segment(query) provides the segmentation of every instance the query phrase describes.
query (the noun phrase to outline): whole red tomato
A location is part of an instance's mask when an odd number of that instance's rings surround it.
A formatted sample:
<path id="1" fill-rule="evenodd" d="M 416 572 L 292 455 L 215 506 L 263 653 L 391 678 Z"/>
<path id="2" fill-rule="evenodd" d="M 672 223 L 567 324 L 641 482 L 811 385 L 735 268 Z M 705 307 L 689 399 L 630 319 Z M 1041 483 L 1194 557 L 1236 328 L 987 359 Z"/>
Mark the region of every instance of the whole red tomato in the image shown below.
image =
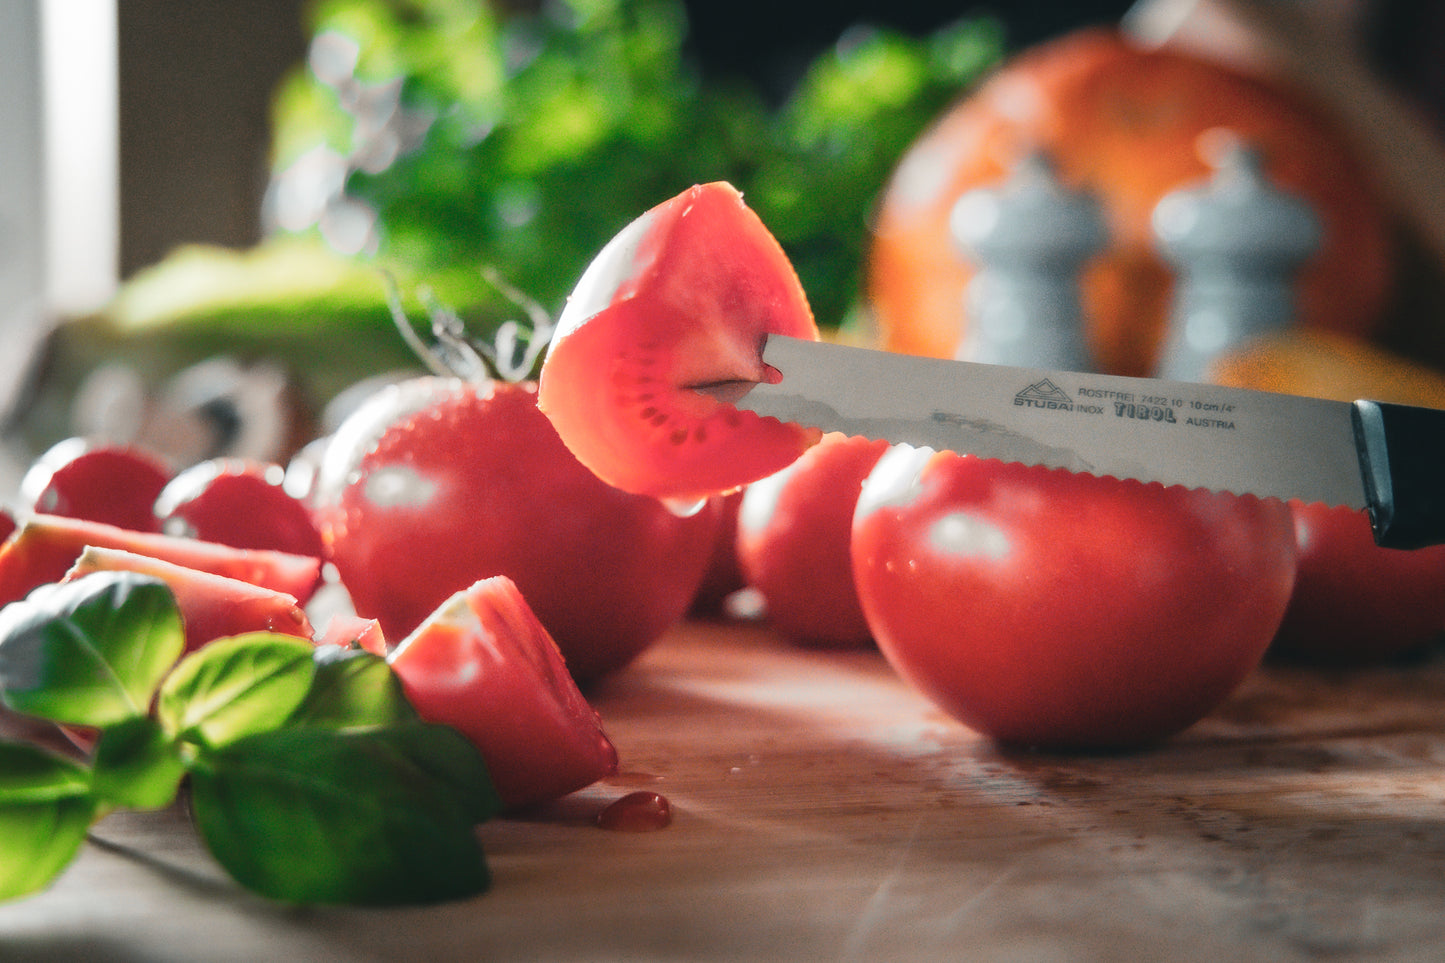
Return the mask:
<path id="1" fill-rule="evenodd" d="M 787 637 L 802 644 L 824 647 L 850 647 L 868 645 L 872 638 L 855 588 L 850 546 L 852 519 L 863 482 L 889 443 L 831 432 L 790 466 L 745 488 L 737 522 L 736 555 L 749 584 L 764 598 L 768 621 Z"/>
<path id="2" fill-rule="evenodd" d="M 737 519 L 742 500 L 743 488 L 714 498 L 720 505 L 719 531 L 703 576 L 688 613 L 704 619 L 728 615 L 728 599 L 747 585 L 737 556 L 736 545 Z"/>
<path id="3" fill-rule="evenodd" d="M 602 482 L 572 456 L 537 405 L 535 383 L 471 382 L 430 375 L 385 388 L 353 413 L 338 431 L 324 459 L 314 501 L 317 522 L 337 570 L 360 616 L 378 619 L 387 639 L 403 639 L 449 596 L 488 576 L 510 577 L 558 645 L 578 682 L 589 681 L 630 661 L 684 614 L 698 587 L 716 536 L 719 514 L 712 501 L 691 517 L 676 516 L 654 498 L 625 493 Z"/>
<path id="4" fill-rule="evenodd" d="M 152 505 L 171 477 L 171 471 L 158 456 L 136 446 L 113 444 L 72 437 L 57 443 L 40 456 L 27 470 L 20 483 L 20 501 L 25 508 L 39 513 L 104 523 L 135 531 L 154 532 L 160 530 L 160 522 L 153 516 Z"/>
<path id="5" fill-rule="evenodd" d="M 214 458 L 192 465 L 173 477 L 155 499 L 154 512 L 165 531 L 246 549 L 267 549 L 317 557 L 324 555 L 321 540 L 306 504 L 283 489 L 285 468 L 277 464 L 234 458 Z"/>
<path id="6" fill-rule="evenodd" d="M 1344 664 L 1379 663 L 1418 649 L 1445 632 L 1445 545 L 1406 551 L 1376 546 L 1367 515 L 1345 508 L 1292 504 L 1298 545 L 1299 569 L 1295 589 L 1271 651 L 1274 655 L 1305 662 Z"/>
<path id="7" fill-rule="evenodd" d="M 864 487 L 854 520 L 852 551 L 859 594 L 877 643 L 897 670 L 954 717 L 1003 743 L 1064 749 L 1122 748 L 1155 742 L 1196 722 L 1226 698 L 1263 657 L 1287 604 L 1296 571 L 1290 511 L 1284 503 L 1124 481 L 901 447 L 882 457 Z"/>

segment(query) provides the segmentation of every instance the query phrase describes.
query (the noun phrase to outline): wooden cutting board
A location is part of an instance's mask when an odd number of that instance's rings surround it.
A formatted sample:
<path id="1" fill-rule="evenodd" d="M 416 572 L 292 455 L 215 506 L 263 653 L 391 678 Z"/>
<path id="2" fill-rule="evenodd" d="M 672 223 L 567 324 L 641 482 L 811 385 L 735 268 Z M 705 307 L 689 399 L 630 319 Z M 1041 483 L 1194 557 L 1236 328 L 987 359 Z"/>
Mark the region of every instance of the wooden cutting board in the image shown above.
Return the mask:
<path id="1" fill-rule="evenodd" d="M 1445 661 L 1343 674 L 1263 669 L 1221 710 L 1162 749 L 1130 755 L 1067 757 L 1004 753 L 939 713 L 901 683 L 876 653 L 825 654 L 791 648 L 759 626 L 686 624 L 594 695 L 624 761 L 619 776 L 525 819 L 497 820 L 481 829 L 496 880 L 491 893 L 435 908 L 394 910 L 302 909 L 274 905 L 239 891 L 205 854 L 183 812 L 114 815 L 100 823 L 77 861 L 48 892 L 0 907 L 0 960 L 83 961 L 818 960 L 1192 960 L 1445 960 Z M 602 830 L 593 821 L 603 805 L 637 788 L 663 793 L 675 808 L 671 826 L 648 834 Z"/>

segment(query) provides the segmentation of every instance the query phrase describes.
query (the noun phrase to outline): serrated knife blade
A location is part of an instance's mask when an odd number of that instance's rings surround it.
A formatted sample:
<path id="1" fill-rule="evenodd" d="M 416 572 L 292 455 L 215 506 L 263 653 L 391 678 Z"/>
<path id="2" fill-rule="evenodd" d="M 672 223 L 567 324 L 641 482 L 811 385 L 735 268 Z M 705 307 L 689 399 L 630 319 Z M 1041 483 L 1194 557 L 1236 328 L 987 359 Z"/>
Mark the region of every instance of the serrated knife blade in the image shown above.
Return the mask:
<path id="1" fill-rule="evenodd" d="M 763 360 L 782 375 L 778 382 L 757 384 L 735 401 L 737 407 L 782 420 L 874 439 L 1092 474 L 1290 500 L 1320 502 L 1369 511 L 1378 543 L 1397 548 L 1445 542 L 1445 500 L 1440 484 L 1445 465 L 1445 412 L 1369 401 L 1343 402 L 1210 385 L 925 358 L 772 334 L 765 345 Z"/>

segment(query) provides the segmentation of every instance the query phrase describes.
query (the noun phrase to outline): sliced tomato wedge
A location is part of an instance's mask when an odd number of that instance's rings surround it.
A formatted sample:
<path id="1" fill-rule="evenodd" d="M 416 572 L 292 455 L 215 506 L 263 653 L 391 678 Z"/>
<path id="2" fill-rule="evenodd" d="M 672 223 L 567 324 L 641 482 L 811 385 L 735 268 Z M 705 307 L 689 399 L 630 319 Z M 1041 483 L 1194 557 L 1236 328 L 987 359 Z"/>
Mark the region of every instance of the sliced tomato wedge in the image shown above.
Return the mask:
<path id="1" fill-rule="evenodd" d="M 618 765 L 617 751 L 603 730 L 600 717 L 583 696 L 568 671 L 560 651 L 510 578 L 495 575 L 454 594 L 390 653 L 387 660 L 400 679 L 409 701 L 425 721 L 452 726 L 469 739 L 483 757 L 497 792 L 508 809 L 515 809 L 552 800 L 613 774 Z"/>
<path id="2" fill-rule="evenodd" d="M 817 339 L 818 331 L 801 284 L 780 245 L 731 185 L 717 182 L 693 187 L 641 216 L 614 238 L 585 271 L 558 322 L 540 377 L 539 404 L 577 458 L 603 480 L 622 490 L 690 503 L 743 485 L 783 468 L 819 439 L 818 431 L 767 419 L 724 403 L 748 386 L 778 377 L 761 358 L 768 333 Z"/>
<path id="3" fill-rule="evenodd" d="M 37 513 L 26 517 L 0 548 L 0 605 L 20 599 L 40 585 L 60 580 L 86 547 L 92 546 L 113 548 L 168 561 L 194 569 L 244 581 L 295 597 L 304 604 L 322 581 L 321 559 L 270 550 L 246 550 L 180 536 L 135 531 L 99 522 Z"/>
<path id="4" fill-rule="evenodd" d="M 131 571 L 159 578 L 170 587 L 181 615 L 185 634 L 185 649 L 189 652 L 219 638 L 264 631 L 311 639 L 313 634 L 312 626 L 294 596 L 239 580 L 121 549 L 90 547 L 85 549 L 64 577 L 64 581 L 72 581 L 91 573 L 105 571 Z"/>

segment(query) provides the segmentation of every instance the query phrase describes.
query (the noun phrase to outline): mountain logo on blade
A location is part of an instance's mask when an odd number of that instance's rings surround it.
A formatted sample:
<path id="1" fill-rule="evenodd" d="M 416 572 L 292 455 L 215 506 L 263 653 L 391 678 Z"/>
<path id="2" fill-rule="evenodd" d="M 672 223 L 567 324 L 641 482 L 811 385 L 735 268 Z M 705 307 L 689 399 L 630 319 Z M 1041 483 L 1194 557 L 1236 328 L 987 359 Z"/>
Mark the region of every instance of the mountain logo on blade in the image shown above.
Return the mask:
<path id="1" fill-rule="evenodd" d="M 1056 410 L 1072 411 L 1074 406 L 1071 397 L 1048 378 L 1045 378 L 1028 386 L 1017 393 L 1014 398 L 1014 405 Z"/>

